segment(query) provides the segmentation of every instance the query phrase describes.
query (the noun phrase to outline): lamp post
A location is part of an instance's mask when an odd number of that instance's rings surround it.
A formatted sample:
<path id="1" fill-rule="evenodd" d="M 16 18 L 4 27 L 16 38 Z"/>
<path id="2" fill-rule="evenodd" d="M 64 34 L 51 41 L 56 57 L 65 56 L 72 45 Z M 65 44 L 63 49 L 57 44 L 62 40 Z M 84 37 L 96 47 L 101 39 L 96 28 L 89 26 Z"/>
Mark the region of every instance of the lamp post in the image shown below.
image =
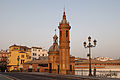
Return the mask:
<path id="1" fill-rule="evenodd" d="M 18 55 L 17 62 L 18 60 L 17 67 L 17 71 L 19 66 L 19 61 L 20 57 Z"/>
<path id="2" fill-rule="evenodd" d="M 98 41 L 95 40 L 93 41 L 94 45 L 91 44 L 91 37 L 89 35 L 88 40 L 88 46 L 86 42 L 83 43 L 84 47 L 89 49 L 89 53 L 87 55 L 89 58 L 89 76 L 92 76 L 91 63 L 91 48 L 96 46 L 96 42 Z"/>

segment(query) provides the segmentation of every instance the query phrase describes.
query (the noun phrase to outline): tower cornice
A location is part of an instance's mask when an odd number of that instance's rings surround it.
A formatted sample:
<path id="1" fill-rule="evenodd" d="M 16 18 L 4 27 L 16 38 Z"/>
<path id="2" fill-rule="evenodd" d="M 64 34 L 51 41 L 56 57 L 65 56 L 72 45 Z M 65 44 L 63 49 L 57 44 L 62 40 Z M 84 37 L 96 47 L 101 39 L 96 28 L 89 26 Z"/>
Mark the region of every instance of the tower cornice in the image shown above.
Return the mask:
<path id="1" fill-rule="evenodd" d="M 64 24 L 60 23 L 58 27 L 60 30 L 62 28 L 71 29 L 71 26 L 68 24 Z"/>

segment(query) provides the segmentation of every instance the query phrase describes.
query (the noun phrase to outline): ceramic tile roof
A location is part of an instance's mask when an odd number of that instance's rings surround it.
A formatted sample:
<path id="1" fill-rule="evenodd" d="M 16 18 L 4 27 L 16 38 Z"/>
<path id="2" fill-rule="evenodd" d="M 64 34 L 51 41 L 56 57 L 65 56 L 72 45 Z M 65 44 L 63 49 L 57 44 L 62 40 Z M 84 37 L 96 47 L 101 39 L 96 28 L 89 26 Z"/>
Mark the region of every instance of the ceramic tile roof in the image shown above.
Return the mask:
<path id="1" fill-rule="evenodd" d="M 48 64 L 48 60 L 32 60 L 34 61 L 29 61 L 23 64 Z"/>

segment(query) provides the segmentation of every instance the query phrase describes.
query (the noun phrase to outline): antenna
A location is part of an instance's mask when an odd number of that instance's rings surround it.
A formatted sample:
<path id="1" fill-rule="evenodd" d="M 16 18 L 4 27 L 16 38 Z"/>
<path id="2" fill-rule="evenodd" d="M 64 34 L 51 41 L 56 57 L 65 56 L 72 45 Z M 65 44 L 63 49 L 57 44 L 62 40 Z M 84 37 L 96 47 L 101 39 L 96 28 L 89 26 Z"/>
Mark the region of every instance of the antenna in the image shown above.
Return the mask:
<path id="1" fill-rule="evenodd" d="M 65 11 L 65 3 L 64 5 L 64 13 Z"/>
<path id="2" fill-rule="evenodd" d="M 65 0 L 64 1 L 64 9 L 63 7 L 65 13 Z"/>

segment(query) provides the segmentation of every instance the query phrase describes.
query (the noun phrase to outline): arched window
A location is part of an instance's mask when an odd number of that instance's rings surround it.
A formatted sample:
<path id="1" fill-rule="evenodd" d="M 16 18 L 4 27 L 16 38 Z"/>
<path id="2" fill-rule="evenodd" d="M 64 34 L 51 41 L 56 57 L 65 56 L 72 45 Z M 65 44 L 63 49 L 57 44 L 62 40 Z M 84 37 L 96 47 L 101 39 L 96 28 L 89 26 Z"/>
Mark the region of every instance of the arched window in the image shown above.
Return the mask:
<path id="1" fill-rule="evenodd" d="M 68 37 L 68 30 L 66 30 L 66 37 Z"/>
<path id="2" fill-rule="evenodd" d="M 62 31 L 60 31 L 60 37 L 62 37 Z"/>

